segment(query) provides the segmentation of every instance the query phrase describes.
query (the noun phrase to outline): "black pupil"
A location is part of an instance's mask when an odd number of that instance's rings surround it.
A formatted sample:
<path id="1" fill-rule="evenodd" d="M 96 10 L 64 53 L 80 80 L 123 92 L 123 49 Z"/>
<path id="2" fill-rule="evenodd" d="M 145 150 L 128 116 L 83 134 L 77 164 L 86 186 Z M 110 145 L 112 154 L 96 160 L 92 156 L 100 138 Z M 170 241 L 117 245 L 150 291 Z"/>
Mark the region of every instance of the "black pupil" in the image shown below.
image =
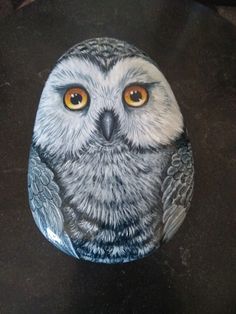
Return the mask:
<path id="1" fill-rule="evenodd" d="M 130 95 L 130 99 L 135 102 L 140 102 L 138 101 L 142 100 L 142 95 L 139 91 L 135 90 L 133 91 L 131 91 Z"/>
<path id="2" fill-rule="evenodd" d="M 75 93 L 73 94 L 72 94 L 70 99 L 72 104 L 75 105 L 76 105 L 80 104 L 82 100 L 82 96 L 80 94 L 76 93 Z"/>

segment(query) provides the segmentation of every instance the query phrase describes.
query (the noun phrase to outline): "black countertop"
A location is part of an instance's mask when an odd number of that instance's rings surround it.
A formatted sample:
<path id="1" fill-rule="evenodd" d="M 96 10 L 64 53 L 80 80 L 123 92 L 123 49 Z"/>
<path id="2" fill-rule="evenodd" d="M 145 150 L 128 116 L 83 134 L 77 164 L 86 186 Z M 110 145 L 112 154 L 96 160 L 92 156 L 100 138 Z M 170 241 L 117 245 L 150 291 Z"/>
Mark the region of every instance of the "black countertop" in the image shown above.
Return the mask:
<path id="1" fill-rule="evenodd" d="M 235 313 L 236 307 L 235 294 L 236 290 L 235 193 L 235 107 L 236 97 L 235 78 L 236 28 L 218 16 L 208 8 L 190 1 L 154 1 L 122 0 L 84 1 L 40 0 L 2 19 L 0 25 L 1 64 L 0 69 L 0 148 L 0 193 L 1 197 L 0 218 L 0 313 L 45 313 L 192 313 Z M 146 51 L 158 64 L 170 83 L 182 110 L 193 146 L 195 161 L 195 191 L 191 209 L 182 227 L 172 240 L 152 255 L 139 261 L 121 265 L 100 265 L 76 260 L 63 254 L 47 242 L 34 224 L 28 204 L 26 181 L 28 157 L 33 125 L 38 102 L 47 75 L 60 55 L 71 46 L 84 39 L 99 36 L 115 37 L 127 41 Z"/>

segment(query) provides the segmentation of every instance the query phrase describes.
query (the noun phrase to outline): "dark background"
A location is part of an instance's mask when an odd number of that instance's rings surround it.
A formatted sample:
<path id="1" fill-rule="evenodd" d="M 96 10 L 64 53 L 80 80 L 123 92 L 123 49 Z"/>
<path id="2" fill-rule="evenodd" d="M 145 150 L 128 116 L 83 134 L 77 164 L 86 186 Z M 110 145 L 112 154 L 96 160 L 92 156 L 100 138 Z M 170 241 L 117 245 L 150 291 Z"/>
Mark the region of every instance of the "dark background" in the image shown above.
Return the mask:
<path id="1" fill-rule="evenodd" d="M 236 313 L 236 291 L 235 192 L 235 145 L 236 91 L 235 82 L 236 28 L 212 10 L 194 2 L 166 0 L 160 1 L 118 0 L 84 1 L 40 0 L 20 10 L 6 13 L 0 22 L 0 132 L 0 313 L 44 313 L 135 313 L 202 313 Z M 71 46 L 82 40 L 98 36 L 110 36 L 126 40 L 144 50 L 157 62 L 170 83 L 182 110 L 193 146 L 196 172 L 194 197 L 191 208 L 184 224 L 172 240 L 151 256 L 136 262 L 120 265 L 100 265 L 76 260 L 63 254 L 47 242 L 34 224 L 28 204 L 26 181 L 28 156 L 37 104 L 46 78 L 58 57 Z"/>

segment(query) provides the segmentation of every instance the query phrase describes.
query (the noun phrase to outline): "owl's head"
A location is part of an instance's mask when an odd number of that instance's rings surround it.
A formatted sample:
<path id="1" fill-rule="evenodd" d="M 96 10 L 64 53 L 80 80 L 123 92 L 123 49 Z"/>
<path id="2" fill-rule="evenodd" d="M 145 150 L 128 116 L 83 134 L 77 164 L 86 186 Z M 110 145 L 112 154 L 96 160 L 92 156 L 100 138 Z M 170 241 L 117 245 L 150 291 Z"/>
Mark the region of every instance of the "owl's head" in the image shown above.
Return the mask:
<path id="1" fill-rule="evenodd" d="M 171 143 L 180 135 L 183 129 L 183 119 L 179 108 L 170 86 L 164 76 L 152 60 L 141 51 L 125 42 L 108 38 L 99 38 L 85 41 L 72 48 L 60 58 L 50 75 L 46 83 L 41 97 L 36 119 L 34 131 L 34 140 L 37 145 L 53 154 L 63 154 L 67 152 L 77 156 L 78 152 L 92 143 L 96 143 L 102 147 L 111 147 L 121 142 L 128 143 L 130 147 L 150 148 Z"/>

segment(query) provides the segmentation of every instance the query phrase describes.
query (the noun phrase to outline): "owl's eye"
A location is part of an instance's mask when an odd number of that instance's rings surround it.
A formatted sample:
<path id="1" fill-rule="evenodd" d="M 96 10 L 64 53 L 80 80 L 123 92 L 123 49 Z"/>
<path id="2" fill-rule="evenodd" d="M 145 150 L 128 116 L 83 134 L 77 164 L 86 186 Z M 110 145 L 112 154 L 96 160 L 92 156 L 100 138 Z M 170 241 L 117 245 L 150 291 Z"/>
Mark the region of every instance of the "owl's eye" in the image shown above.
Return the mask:
<path id="1" fill-rule="evenodd" d="M 138 85 L 131 85 L 127 87 L 126 87 L 123 93 L 123 98 L 125 102 L 128 106 L 135 107 L 140 107 L 144 105 L 148 100 L 148 93 L 147 89 L 142 86 Z"/>
<path id="2" fill-rule="evenodd" d="M 84 88 L 80 87 L 76 87 L 68 89 L 64 95 L 64 103 L 67 108 L 71 110 L 81 110 L 87 106 L 89 102 L 89 95 L 87 91 Z"/>

